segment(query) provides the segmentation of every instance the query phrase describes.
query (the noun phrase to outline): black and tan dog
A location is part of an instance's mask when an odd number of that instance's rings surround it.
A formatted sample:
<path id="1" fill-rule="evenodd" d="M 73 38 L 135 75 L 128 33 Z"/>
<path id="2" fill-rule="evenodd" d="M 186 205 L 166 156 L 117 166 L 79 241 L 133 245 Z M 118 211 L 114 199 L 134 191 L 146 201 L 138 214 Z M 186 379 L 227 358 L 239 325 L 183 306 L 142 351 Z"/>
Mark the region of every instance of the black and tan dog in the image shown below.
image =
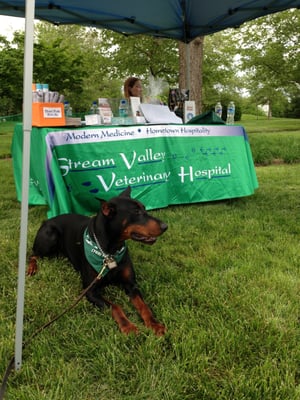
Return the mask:
<path id="1" fill-rule="evenodd" d="M 75 214 L 65 214 L 50 219 L 44 222 L 37 233 L 33 247 L 33 253 L 29 260 L 28 275 L 33 275 L 37 270 L 37 258 L 42 257 L 56 257 L 60 255 L 66 256 L 81 275 L 83 288 L 87 288 L 95 278 L 102 271 L 104 276 L 87 292 L 86 298 L 101 309 L 105 304 L 111 307 L 113 317 L 123 333 L 138 332 L 137 327 L 129 321 L 121 308 L 101 296 L 101 289 L 110 284 L 120 285 L 125 291 L 146 325 L 153 330 L 155 334 L 159 336 L 165 334 L 165 327 L 155 319 L 150 309 L 145 303 L 137 286 L 133 267 L 125 240 L 130 239 L 148 244 L 154 244 L 157 237 L 166 231 L 168 225 L 146 213 L 144 205 L 130 197 L 131 191 L 129 186 L 124 192 L 108 201 L 102 201 L 100 210 L 97 215 L 91 218 Z"/>

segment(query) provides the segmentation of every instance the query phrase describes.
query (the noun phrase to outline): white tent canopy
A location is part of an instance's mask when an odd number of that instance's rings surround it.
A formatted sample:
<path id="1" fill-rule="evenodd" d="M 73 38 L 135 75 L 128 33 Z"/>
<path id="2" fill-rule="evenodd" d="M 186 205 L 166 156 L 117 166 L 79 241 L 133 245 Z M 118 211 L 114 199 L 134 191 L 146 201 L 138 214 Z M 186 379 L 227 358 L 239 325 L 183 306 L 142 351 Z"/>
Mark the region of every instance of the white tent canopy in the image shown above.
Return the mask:
<path id="1" fill-rule="evenodd" d="M 116 0 L 109 1 L 94 0 L 0 0 L 0 14 L 10 16 L 25 17 L 25 42 L 23 95 L 24 99 L 23 130 L 24 130 L 21 217 L 17 306 L 15 352 L 15 368 L 20 370 L 22 362 L 22 352 L 25 278 L 27 239 L 28 211 L 29 172 L 31 121 L 32 106 L 31 101 L 33 62 L 33 19 L 39 19 L 58 24 L 77 24 L 113 30 L 128 35 L 136 35 L 141 34 L 174 39 L 188 43 L 198 36 L 210 34 L 231 27 L 238 27 L 244 22 L 258 17 L 292 8 L 300 8 L 300 0 L 213 0 L 209 2 L 205 0 Z"/>

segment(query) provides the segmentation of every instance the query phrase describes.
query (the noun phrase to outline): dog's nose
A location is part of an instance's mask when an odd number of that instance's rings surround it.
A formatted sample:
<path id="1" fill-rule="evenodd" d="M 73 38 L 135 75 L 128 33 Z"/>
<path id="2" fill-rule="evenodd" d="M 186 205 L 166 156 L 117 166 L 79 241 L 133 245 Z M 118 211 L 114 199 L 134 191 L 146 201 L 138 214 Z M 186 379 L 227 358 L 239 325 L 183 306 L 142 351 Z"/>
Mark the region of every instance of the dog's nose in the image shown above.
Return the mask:
<path id="1" fill-rule="evenodd" d="M 160 225 L 161 230 L 164 232 L 168 229 L 168 225 L 166 223 L 162 222 Z"/>

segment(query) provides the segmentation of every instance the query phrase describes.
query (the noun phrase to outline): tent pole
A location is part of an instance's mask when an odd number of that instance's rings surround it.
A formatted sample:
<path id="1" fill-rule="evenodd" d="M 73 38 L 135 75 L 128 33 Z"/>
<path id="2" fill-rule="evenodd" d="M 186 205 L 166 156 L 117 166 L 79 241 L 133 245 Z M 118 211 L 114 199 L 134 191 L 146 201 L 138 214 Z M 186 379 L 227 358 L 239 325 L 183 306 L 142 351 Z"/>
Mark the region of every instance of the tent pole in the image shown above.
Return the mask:
<path id="1" fill-rule="evenodd" d="M 30 139 L 32 124 L 32 87 L 33 65 L 33 44 L 34 20 L 35 0 L 26 0 L 25 29 L 24 65 L 23 100 L 23 149 L 22 172 L 22 191 L 21 212 L 20 235 L 19 253 L 18 276 L 17 301 L 16 322 L 15 347 L 15 369 L 20 370 L 22 363 L 23 329 L 24 308 L 25 288 L 25 273 L 26 265 L 27 243 L 28 215 L 29 184 L 30 164 Z"/>
<path id="2" fill-rule="evenodd" d="M 190 88 L 190 43 L 186 43 L 185 45 L 186 49 L 186 64 L 186 87 L 185 89 L 189 90 Z"/>

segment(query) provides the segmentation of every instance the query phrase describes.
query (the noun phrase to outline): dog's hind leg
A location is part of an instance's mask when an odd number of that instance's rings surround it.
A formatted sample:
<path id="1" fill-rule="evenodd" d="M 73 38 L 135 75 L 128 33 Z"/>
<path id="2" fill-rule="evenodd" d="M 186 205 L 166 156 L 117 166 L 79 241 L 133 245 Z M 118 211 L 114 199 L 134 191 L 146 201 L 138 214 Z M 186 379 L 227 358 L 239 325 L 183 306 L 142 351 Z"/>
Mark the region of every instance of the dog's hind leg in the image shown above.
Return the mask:
<path id="1" fill-rule="evenodd" d="M 37 270 L 38 270 L 37 261 L 38 257 L 36 256 L 31 256 L 29 260 L 27 271 L 27 275 L 31 276 L 35 274 L 36 274 Z"/>
<path id="2" fill-rule="evenodd" d="M 29 259 L 27 274 L 31 276 L 37 272 L 38 268 L 37 261 L 40 257 L 44 257 L 57 256 L 59 252 L 60 233 L 57 227 L 48 220 L 43 223 L 38 231 L 34 241 L 32 254 Z"/>

